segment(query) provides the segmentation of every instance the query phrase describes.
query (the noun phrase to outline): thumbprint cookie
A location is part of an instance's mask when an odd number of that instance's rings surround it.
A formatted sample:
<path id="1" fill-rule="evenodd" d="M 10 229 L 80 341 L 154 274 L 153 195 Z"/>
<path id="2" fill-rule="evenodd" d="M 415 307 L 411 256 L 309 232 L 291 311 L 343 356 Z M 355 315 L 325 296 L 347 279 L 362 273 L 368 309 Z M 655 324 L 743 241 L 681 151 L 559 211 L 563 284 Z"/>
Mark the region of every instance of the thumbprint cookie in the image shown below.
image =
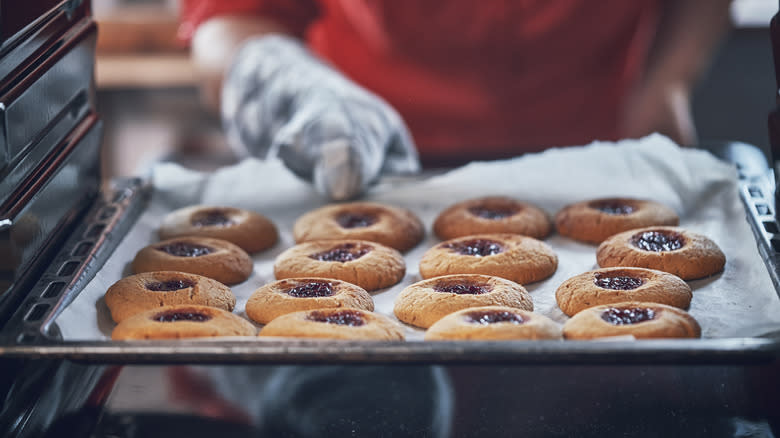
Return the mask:
<path id="1" fill-rule="evenodd" d="M 293 235 L 296 243 L 318 240 L 363 240 L 376 242 L 403 252 L 412 248 L 420 242 L 424 235 L 424 228 L 420 219 L 407 209 L 370 202 L 354 202 L 336 205 L 329 205 L 306 213 L 297 220 L 293 228 Z"/>
<path id="2" fill-rule="evenodd" d="M 334 279 L 309 277 L 307 278 L 293 278 L 281 280 L 262 286 L 253 293 L 246 304 L 246 314 L 252 320 L 261 324 L 265 324 L 282 315 L 298 311 L 326 308 L 356 308 L 373 312 L 374 306 L 372 298 L 363 288 L 347 282 Z"/>
<path id="3" fill-rule="evenodd" d="M 576 203 L 565 207 L 555 215 L 555 223 L 558 233 L 567 237 L 584 242 L 598 244 L 611 236 L 627 230 L 651 226 L 676 226 L 679 222 L 679 216 L 670 208 L 655 201 L 626 198 L 604 198 Z"/>
<path id="4" fill-rule="evenodd" d="M 493 233 L 503 233 L 518 234 L 540 239 L 547 237 L 551 233 L 552 226 L 548 215 L 542 210 L 530 204 L 506 197 L 485 197 L 476 199 L 466 200 L 453 205 L 441 212 L 434 222 L 433 227 L 434 232 L 442 241 L 469 235 Z"/>
<path id="5" fill-rule="evenodd" d="M 602 337 L 621 336 L 629 335 L 638 338 L 700 338 L 701 330 L 697 321 L 685 311 L 671 306 L 655 303 L 624 302 L 604 305 L 588 308 L 576 314 L 564 324 L 563 331 L 565 339 L 590 339 Z"/>
<path id="6" fill-rule="evenodd" d="M 650 227 L 623 232 L 611 237 L 603 242 L 597 249 L 597 260 L 600 267 L 629 266 L 649 268 L 671 273 L 685 280 L 691 280 L 710 276 L 723 270 L 726 262 L 725 256 L 715 242 L 705 236 L 677 227 Z"/>
<path id="7" fill-rule="evenodd" d="M 530 237 L 512 234 L 484 234 L 462 237 L 445 241 L 429 249 L 422 257 L 419 267 L 421 276 L 425 278 L 455 274 L 481 274 L 501 277 L 522 284 L 532 283 L 550 277 L 557 268 L 558 260 L 550 245 Z"/>
<path id="8" fill-rule="evenodd" d="M 566 315 L 571 316 L 587 308 L 611 303 L 631 301 L 642 302 L 651 302 L 669 305 L 683 309 L 688 309 L 692 298 L 692 292 L 690 286 L 684 281 L 675 275 L 653 269 L 624 267 L 613 267 L 594 270 L 572 277 L 561 284 L 556 291 L 556 298 L 558 305 Z"/>
<path id="9" fill-rule="evenodd" d="M 380 340 L 397 341 L 404 340 L 403 328 L 396 322 L 385 316 L 360 309 L 350 308 L 328 308 L 295 312 L 286 314 L 274 319 L 262 328 L 257 336 L 265 336 L 307 338 L 348 339 L 355 340 Z"/>
<path id="10" fill-rule="evenodd" d="M 278 256 L 274 265 L 274 272 L 277 279 L 313 276 L 338 279 L 357 285 L 368 291 L 389 287 L 401 281 L 405 273 L 405 263 L 400 253 L 396 250 L 378 243 L 361 240 L 324 240 L 301 243 L 287 250 Z"/>
<path id="11" fill-rule="evenodd" d="M 426 331 L 424 339 L 428 341 L 445 340 L 555 340 L 562 339 L 562 333 L 561 326 L 545 316 L 531 312 L 511 307 L 499 306 L 487 306 L 463 309 L 445 316 L 435 323 Z"/>
<path id="12" fill-rule="evenodd" d="M 178 271 L 196 274 L 208 277 L 229 285 L 243 282 L 250 276 L 253 269 L 253 262 L 249 255 L 239 247 L 225 240 L 202 237 L 179 237 L 149 245 L 141 249 L 136 255 L 131 265 L 134 273 L 158 271 Z"/>
<path id="13" fill-rule="evenodd" d="M 232 311 L 236 303 L 236 299 L 230 288 L 215 280 L 202 276 L 183 272 L 169 271 L 158 271 L 138 274 L 126 277 L 113 284 L 107 291 L 104 299 L 111 313 L 112 319 L 116 322 L 120 322 L 131 316 L 144 311 L 165 306 L 184 304 L 202 305 L 215 307 L 228 311 Z"/>
<path id="14" fill-rule="evenodd" d="M 163 220 L 159 230 L 159 235 L 162 240 L 185 236 L 195 236 L 215 238 L 228 241 L 240 247 L 250 254 L 267 249 L 275 245 L 278 239 L 278 232 L 276 227 L 269 219 L 262 215 L 251 211 L 230 207 L 203 206 L 199 205 L 176 210 L 168 214 Z"/>
<path id="15" fill-rule="evenodd" d="M 452 275 L 437 277 L 415 283 L 405 288 L 396 299 L 394 306 L 394 313 L 399 320 L 418 327 L 427 328 L 446 315 L 464 308 L 497 305 L 532 311 L 533 305 L 531 297 L 524 287 L 512 281 L 492 276 L 472 274 Z"/>
<path id="16" fill-rule="evenodd" d="M 193 305 L 177 305 L 160 307 L 137 314 L 122 321 L 115 327 L 112 333 L 112 340 L 174 339 L 187 338 L 229 336 L 254 336 L 257 330 L 250 322 L 232 313 L 214 307 Z"/>

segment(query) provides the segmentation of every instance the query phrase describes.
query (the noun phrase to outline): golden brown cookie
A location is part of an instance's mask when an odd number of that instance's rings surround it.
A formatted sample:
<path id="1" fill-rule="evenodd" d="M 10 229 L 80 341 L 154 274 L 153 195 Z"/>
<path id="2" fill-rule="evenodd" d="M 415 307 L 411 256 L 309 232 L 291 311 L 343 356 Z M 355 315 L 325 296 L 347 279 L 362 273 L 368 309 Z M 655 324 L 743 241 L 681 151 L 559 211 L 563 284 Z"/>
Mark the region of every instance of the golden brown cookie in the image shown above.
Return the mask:
<path id="1" fill-rule="evenodd" d="M 105 302 L 111 313 L 112 319 L 116 322 L 120 322 L 131 316 L 144 311 L 165 306 L 185 304 L 200 305 L 215 307 L 231 312 L 236 304 L 236 299 L 230 288 L 215 280 L 199 275 L 174 271 L 158 271 L 138 274 L 123 278 L 109 287 L 105 295 Z"/>
<path id="2" fill-rule="evenodd" d="M 625 266 L 641 267 L 660 270 L 671 273 L 685 280 L 702 278 L 722 271 L 726 261 L 725 256 L 718 246 L 709 238 L 678 227 L 649 227 L 623 232 L 606 240 L 597 248 L 597 260 L 600 267 Z"/>
<path id="3" fill-rule="evenodd" d="M 542 210 L 530 204 L 506 197 L 485 197 L 463 201 L 455 204 L 441 212 L 434 222 L 433 227 L 434 232 L 440 239 L 445 240 L 477 234 L 500 233 L 518 234 L 540 239 L 546 238 L 550 234 L 552 227 L 551 222 L 547 214 Z"/>
<path id="4" fill-rule="evenodd" d="M 563 331 L 565 339 L 589 339 L 614 336 L 633 336 L 637 338 L 700 338 L 701 330 L 697 321 L 685 311 L 671 306 L 655 303 L 623 302 L 588 308 L 576 314 L 564 324 Z"/>
<path id="5" fill-rule="evenodd" d="M 424 228 L 420 219 L 407 209 L 370 202 L 353 202 L 336 205 L 329 205 L 306 213 L 297 220 L 293 228 L 293 235 L 297 243 L 319 240 L 363 240 L 375 242 L 402 251 L 406 251 L 417 245 L 422 239 L 424 235 Z"/>
<path id="6" fill-rule="evenodd" d="M 433 247 L 424 254 L 419 265 L 420 273 L 423 278 L 428 278 L 445 275 L 471 273 L 498 276 L 524 285 L 550 277 L 557 268 L 557 257 L 550 246 L 533 238 L 512 234 L 485 234 L 469 236 L 448 240 Z"/>
<path id="7" fill-rule="evenodd" d="M 312 276 L 339 279 L 359 286 L 369 291 L 385 288 L 398 283 L 405 275 L 405 263 L 400 253 L 396 250 L 374 242 L 358 240 L 326 240 L 307 242 L 294 246 L 278 256 L 274 265 L 274 272 L 277 279 Z"/>
<path id="8" fill-rule="evenodd" d="M 229 285 L 245 281 L 251 274 L 253 267 L 253 261 L 246 252 L 232 243 L 219 239 L 200 237 L 180 237 L 159 242 L 142 248 L 137 254 L 132 263 L 132 269 L 134 273 L 158 271 L 178 271 L 196 274 L 208 277 Z"/>
<path id="9" fill-rule="evenodd" d="M 193 305 L 177 305 L 161 307 L 143 312 L 130 317 L 124 320 L 115 327 L 112 333 L 112 340 L 172 339 L 204 337 L 231 336 L 255 336 L 256 328 L 248 321 L 229 312 L 214 307 Z"/>
<path id="10" fill-rule="evenodd" d="M 597 244 L 611 236 L 621 232 L 633 229 L 651 226 L 676 226 L 679 222 L 679 217 L 673 210 L 662 204 L 652 201 L 628 198 L 606 198 L 580 202 L 566 206 L 555 215 L 555 224 L 558 232 L 562 235 L 580 241 Z"/>
<path id="11" fill-rule="evenodd" d="M 397 323 L 385 316 L 364 310 L 352 308 L 331 308 L 329 309 L 318 309 L 288 313 L 273 320 L 262 328 L 258 336 L 265 336 L 365 340 L 404 340 L 403 328 Z"/>
<path id="12" fill-rule="evenodd" d="M 562 330 L 559 324 L 542 315 L 527 311 L 505 306 L 487 306 L 463 309 L 445 316 L 429 327 L 425 334 L 425 341 L 446 340 L 511 340 L 528 339 L 535 340 L 562 339 Z"/>
<path id="13" fill-rule="evenodd" d="M 278 232 L 276 227 L 269 219 L 262 215 L 254 212 L 237 208 L 197 205 L 175 210 L 167 215 L 163 220 L 159 230 L 159 235 L 162 240 L 185 236 L 195 236 L 216 238 L 228 241 L 235 244 L 250 254 L 271 248 L 278 241 Z"/>
<path id="14" fill-rule="evenodd" d="M 558 305 L 566 315 L 571 316 L 587 308 L 594 306 L 627 301 L 660 303 L 684 309 L 689 307 L 692 297 L 691 287 L 684 281 L 675 275 L 653 269 L 626 267 L 613 267 L 594 270 L 572 277 L 561 284 L 556 291 L 556 298 Z"/>
<path id="15" fill-rule="evenodd" d="M 374 306 L 372 298 L 363 288 L 347 282 L 334 279 L 311 277 L 279 280 L 261 287 L 253 293 L 246 304 L 246 314 L 252 320 L 261 324 L 266 324 L 279 316 L 297 311 L 309 310 L 323 308 L 356 308 L 373 312 Z"/>
<path id="16" fill-rule="evenodd" d="M 399 320 L 415 326 L 427 328 L 446 315 L 465 308 L 488 306 L 505 306 L 532 311 L 533 305 L 531 297 L 523 286 L 512 281 L 493 276 L 472 274 L 442 276 L 421 281 L 406 287 L 396 299 L 394 306 L 394 313 Z"/>

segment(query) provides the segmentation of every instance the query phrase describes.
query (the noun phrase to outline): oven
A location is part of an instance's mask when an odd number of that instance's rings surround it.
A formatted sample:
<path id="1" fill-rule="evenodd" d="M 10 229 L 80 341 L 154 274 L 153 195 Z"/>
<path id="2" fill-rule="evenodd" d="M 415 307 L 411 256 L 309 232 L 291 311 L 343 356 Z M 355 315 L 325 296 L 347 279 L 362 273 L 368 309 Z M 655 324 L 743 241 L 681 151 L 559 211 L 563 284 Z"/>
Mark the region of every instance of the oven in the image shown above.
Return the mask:
<path id="1" fill-rule="evenodd" d="M 0 430 L 3 436 L 139 437 L 144 436 L 487 436 L 656 436 L 660 435 L 718 436 L 780 434 L 780 326 L 749 336 L 681 341 L 562 343 L 407 343 L 279 341 L 255 344 L 202 342 L 129 343 L 66 339 L 57 320 L 95 278 L 149 206 L 155 189 L 144 179 L 123 179 L 102 183 L 100 168 L 101 122 L 94 104 L 94 48 L 97 29 L 85 0 L 42 0 L 19 3 L 0 1 L 0 124 L 0 350 L 2 403 Z M 780 228 L 775 218 L 775 172 L 758 149 L 743 143 L 702 146 L 725 161 L 737 164 L 739 198 L 754 239 L 744 244 L 755 249 L 772 284 L 775 299 L 780 288 Z M 771 132 L 780 132 L 777 113 L 770 115 Z"/>

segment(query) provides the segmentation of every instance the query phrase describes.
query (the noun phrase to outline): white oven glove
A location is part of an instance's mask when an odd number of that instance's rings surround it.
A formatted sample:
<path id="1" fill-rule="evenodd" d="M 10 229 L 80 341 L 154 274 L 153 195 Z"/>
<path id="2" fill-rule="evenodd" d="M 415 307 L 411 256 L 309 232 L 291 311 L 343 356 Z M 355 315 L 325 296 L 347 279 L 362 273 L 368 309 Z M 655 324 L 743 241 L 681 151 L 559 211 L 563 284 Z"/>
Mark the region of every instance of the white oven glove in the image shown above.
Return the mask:
<path id="1" fill-rule="evenodd" d="M 268 35 L 249 40 L 239 51 L 224 82 L 221 107 L 223 121 L 229 144 L 241 154 L 265 158 L 279 157 L 296 175 L 314 183 L 316 189 L 337 201 L 358 196 L 383 173 L 409 173 L 418 171 L 420 166 L 412 140 L 401 118 L 391 106 L 378 97 L 357 85 L 312 55 L 299 43 L 286 36 Z"/>

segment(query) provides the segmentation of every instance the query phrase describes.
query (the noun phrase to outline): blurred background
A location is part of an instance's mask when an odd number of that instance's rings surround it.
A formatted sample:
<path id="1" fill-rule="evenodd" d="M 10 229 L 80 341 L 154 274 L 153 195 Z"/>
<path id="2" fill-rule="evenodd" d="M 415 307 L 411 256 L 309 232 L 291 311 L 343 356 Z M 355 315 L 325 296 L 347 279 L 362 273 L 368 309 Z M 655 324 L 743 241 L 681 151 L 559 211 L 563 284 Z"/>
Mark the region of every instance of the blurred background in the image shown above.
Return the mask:
<path id="1" fill-rule="evenodd" d="M 100 27 L 96 73 L 98 92 L 98 106 L 106 125 L 103 161 L 104 178 L 143 174 L 155 161 L 174 160 L 194 169 L 208 169 L 233 162 L 234 158 L 222 139 L 220 123 L 216 115 L 207 113 L 200 104 L 188 48 L 177 38 L 178 22 L 178 0 L 100 0 L 92 3 Z M 768 152 L 767 115 L 773 106 L 776 87 L 768 29 L 769 21 L 778 8 L 777 0 L 734 0 L 732 7 L 733 30 L 723 42 L 709 69 L 695 91 L 693 102 L 694 119 L 702 142 L 737 140 L 753 144 Z"/>
<path id="2" fill-rule="evenodd" d="M 105 123 L 102 169 L 104 178 L 142 174 L 153 163 L 162 160 L 173 160 L 193 168 L 209 168 L 233 162 L 234 157 L 223 141 L 218 115 L 207 113 L 199 101 L 195 72 L 189 58 L 189 49 L 177 36 L 179 22 L 178 0 L 93 0 L 93 10 L 99 25 L 96 71 L 98 109 Z"/>

